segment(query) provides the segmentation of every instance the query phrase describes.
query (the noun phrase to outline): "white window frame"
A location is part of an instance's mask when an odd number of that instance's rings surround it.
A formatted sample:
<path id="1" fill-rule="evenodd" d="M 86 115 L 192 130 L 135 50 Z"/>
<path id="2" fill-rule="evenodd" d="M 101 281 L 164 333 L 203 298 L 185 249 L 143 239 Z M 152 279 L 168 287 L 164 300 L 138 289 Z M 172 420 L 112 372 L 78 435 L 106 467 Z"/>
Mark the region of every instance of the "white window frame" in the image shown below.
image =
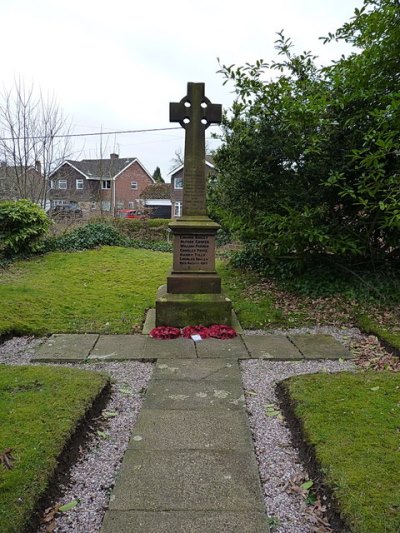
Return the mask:
<path id="1" fill-rule="evenodd" d="M 134 209 L 135 203 L 133 201 L 129 201 L 128 204 L 128 209 Z"/>
<path id="2" fill-rule="evenodd" d="M 101 189 L 104 190 L 111 190 L 111 180 L 102 180 L 101 185 Z"/>
<path id="3" fill-rule="evenodd" d="M 79 190 L 83 190 L 84 188 L 84 180 L 82 179 L 76 179 L 76 189 Z"/>
<path id="4" fill-rule="evenodd" d="M 91 204 L 91 210 L 96 210 L 97 208 L 97 206 L 96 201 L 92 201 Z"/>
<path id="5" fill-rule="evenodd" d="M 183 177 L 178 177 L 174 179 L 174 189 L 183 189 Z M 179 186 L 178 184 L 179 182 Z"/>
<path id="6" fill-rule="evenodd" d="M 56 188 L 56 184 L 55 180 L 50 180 L 50 189 L 54 189 Z"/>
<path id="7" fill-rule="evenodd" d="M 182 216 L 182 202 L 174 202 L 174 217 L 176 217 L 177 218 Z"/>
<path id="8" fill-rule="evenodd" d="M 68 183 L 67 179 L 59 179 L 58 182 L 58 189 L 62 190 L 66 190 L 68 187 Z"/>
<path id="9" fill-rule="evenodd" d="M 131 190 L 137 190 L 138 188 L 138 182 L 136 181 L 131 181 Z"/>

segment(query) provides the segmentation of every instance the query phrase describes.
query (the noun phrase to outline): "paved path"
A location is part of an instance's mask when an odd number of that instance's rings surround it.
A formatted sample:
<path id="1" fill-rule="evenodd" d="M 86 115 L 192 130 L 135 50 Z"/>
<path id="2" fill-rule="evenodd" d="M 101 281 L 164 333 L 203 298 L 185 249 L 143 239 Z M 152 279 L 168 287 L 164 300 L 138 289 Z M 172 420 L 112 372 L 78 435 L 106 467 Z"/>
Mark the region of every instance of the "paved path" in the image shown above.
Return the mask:
<path id="1" fill-rule="evenodd" d="M 53 335 L 37 348 L 34 360 L 43 362 L 117 360 L 158 360 L 137 422 L 130 440 L 100 533 L 176 533 L 265 533 L 269 531 L 254 450 L 246 412 L 238 360 L 252 358 L 286 360 L 350 358 L 350 353 L 332 337 L 323 335 L 243 335 L 230 340 L 209 339 L 195 343 L 189 339 L 161 341 L 141 335 L 121 335 L 105 336 L 91 335 Z"/>
<path id="2" fill-rule="evenodd" d="M 140 414 L 129 444 L 102 528 L 101 533 L 156 532 L 195 532 L 210 533 L 221 532 L 260 533 L 268 530 L 258 471 L 245 409 L 239 369 L 237 361 L 221 359 L 165 360 L 158 362 Z"/>

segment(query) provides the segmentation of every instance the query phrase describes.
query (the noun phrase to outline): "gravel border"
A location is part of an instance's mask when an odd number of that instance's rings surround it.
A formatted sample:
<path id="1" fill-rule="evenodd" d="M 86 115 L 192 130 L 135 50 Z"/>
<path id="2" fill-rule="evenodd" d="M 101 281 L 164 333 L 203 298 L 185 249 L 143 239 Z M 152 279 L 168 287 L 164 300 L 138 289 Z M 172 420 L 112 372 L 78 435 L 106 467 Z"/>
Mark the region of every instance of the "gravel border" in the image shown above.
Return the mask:
<path id="1" fill-rule="evenodd" d="M 354 364 L 349 361 L 311 361 L 283 362 L 264 360 L 248 360 L 240 363 L 247 407 L 263 489 L 264 500 L 272 528 L 274 533 L 314 533 L 317 526 L 320 533 L 332 530 L 320 523 L 321 518 L 326 521 L 324 516 L 317 514 L 315 509 L 306 505 L 302 494 L 293 490 L 293 485 L 298 487 L 309 477 L 300 460 L 297 448 L 292 445 L 290 431 L 284 419 L 280 415 L 267 416 L 266 405 L 279 412 L 278 399 L 275 391 L 276 383 L 292 376 L 320 372 L 335 372 L 355 370 Z"/>
<path id="2" fill-rule="evenodd" d="M 109 497 L 133 428 L 143 402 L 144 393 L 151 378 L 153 364 L 134 361 L 128 362 L 113 362 L 75 365 L 68 363 L 50 366 L 63 366 L 105 372 L 112 377 L 111 397 L 104 409 L 105 416 L 102 422 L 100 434 L 92 433 L 81 451 L 79 459 L 71 468 L 68 485 L 60 485 L 61 497 L 56 503 L 62 505 L 79 499 L 78 505 L 67 512 L 56 514 L 54 533 L 94 533 L 99 531 L 108 503 Z M 31 363 L 30 359 L 36 346 L 44 340 L 23 337 L 10 339 L 0 346 L 0 363 L 19 365 L 27 364 L 42 365 L 42 363 Z M 37 532 L 46 533 L 46 525 L 43 525 Z"/>

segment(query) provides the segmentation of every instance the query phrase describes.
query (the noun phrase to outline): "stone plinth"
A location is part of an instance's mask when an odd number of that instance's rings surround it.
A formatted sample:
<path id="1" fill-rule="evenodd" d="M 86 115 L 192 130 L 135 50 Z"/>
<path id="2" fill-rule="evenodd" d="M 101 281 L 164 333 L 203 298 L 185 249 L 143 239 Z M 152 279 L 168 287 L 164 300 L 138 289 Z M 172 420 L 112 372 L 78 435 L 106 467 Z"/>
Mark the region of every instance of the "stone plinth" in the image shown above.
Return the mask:
<path id="1" fill-rule="evenodd" d="M 221 281 L 215 269 L 215 235 L 220 226 L 206 217 L 183 217 L 170 223 L 169 226 L 174 236 L 173 265 L 171 272 L 167 279 L 167 292 L 174 294 L 205 294 L 210 293 L 217 294 L 221 292 Z"/>
<path id="2" fill-rule="evenodd" d="M 200 325 L 209 326 L 213 324 L 220 324 L 231 325 L 232 309 L 232 304 L 231 300 L 221 293 L 217 294 L 210 293 L 202 294 L 192 294 L 186 293 L 176 294 L 167 292 L 167 286 L 165 285 L 158 290 L 156 302 L 156 326 L 167 326 L 184 327 L 190 325 Z"/>

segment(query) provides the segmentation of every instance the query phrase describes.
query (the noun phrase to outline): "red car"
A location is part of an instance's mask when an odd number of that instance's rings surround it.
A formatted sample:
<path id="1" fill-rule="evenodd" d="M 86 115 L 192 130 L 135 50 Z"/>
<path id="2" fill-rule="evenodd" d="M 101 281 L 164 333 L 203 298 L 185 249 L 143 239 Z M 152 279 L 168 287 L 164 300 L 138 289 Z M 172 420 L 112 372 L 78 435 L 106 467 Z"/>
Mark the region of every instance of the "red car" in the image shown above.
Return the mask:
<path id="1" fill-rule="evenodd" d="M 117 211 L 116 216 L 116 217 L 120 218 L 137 219 L 143 219 L 148 218 L 142 211 L 138 211 L 129 209 L 122 209 Z"/>

